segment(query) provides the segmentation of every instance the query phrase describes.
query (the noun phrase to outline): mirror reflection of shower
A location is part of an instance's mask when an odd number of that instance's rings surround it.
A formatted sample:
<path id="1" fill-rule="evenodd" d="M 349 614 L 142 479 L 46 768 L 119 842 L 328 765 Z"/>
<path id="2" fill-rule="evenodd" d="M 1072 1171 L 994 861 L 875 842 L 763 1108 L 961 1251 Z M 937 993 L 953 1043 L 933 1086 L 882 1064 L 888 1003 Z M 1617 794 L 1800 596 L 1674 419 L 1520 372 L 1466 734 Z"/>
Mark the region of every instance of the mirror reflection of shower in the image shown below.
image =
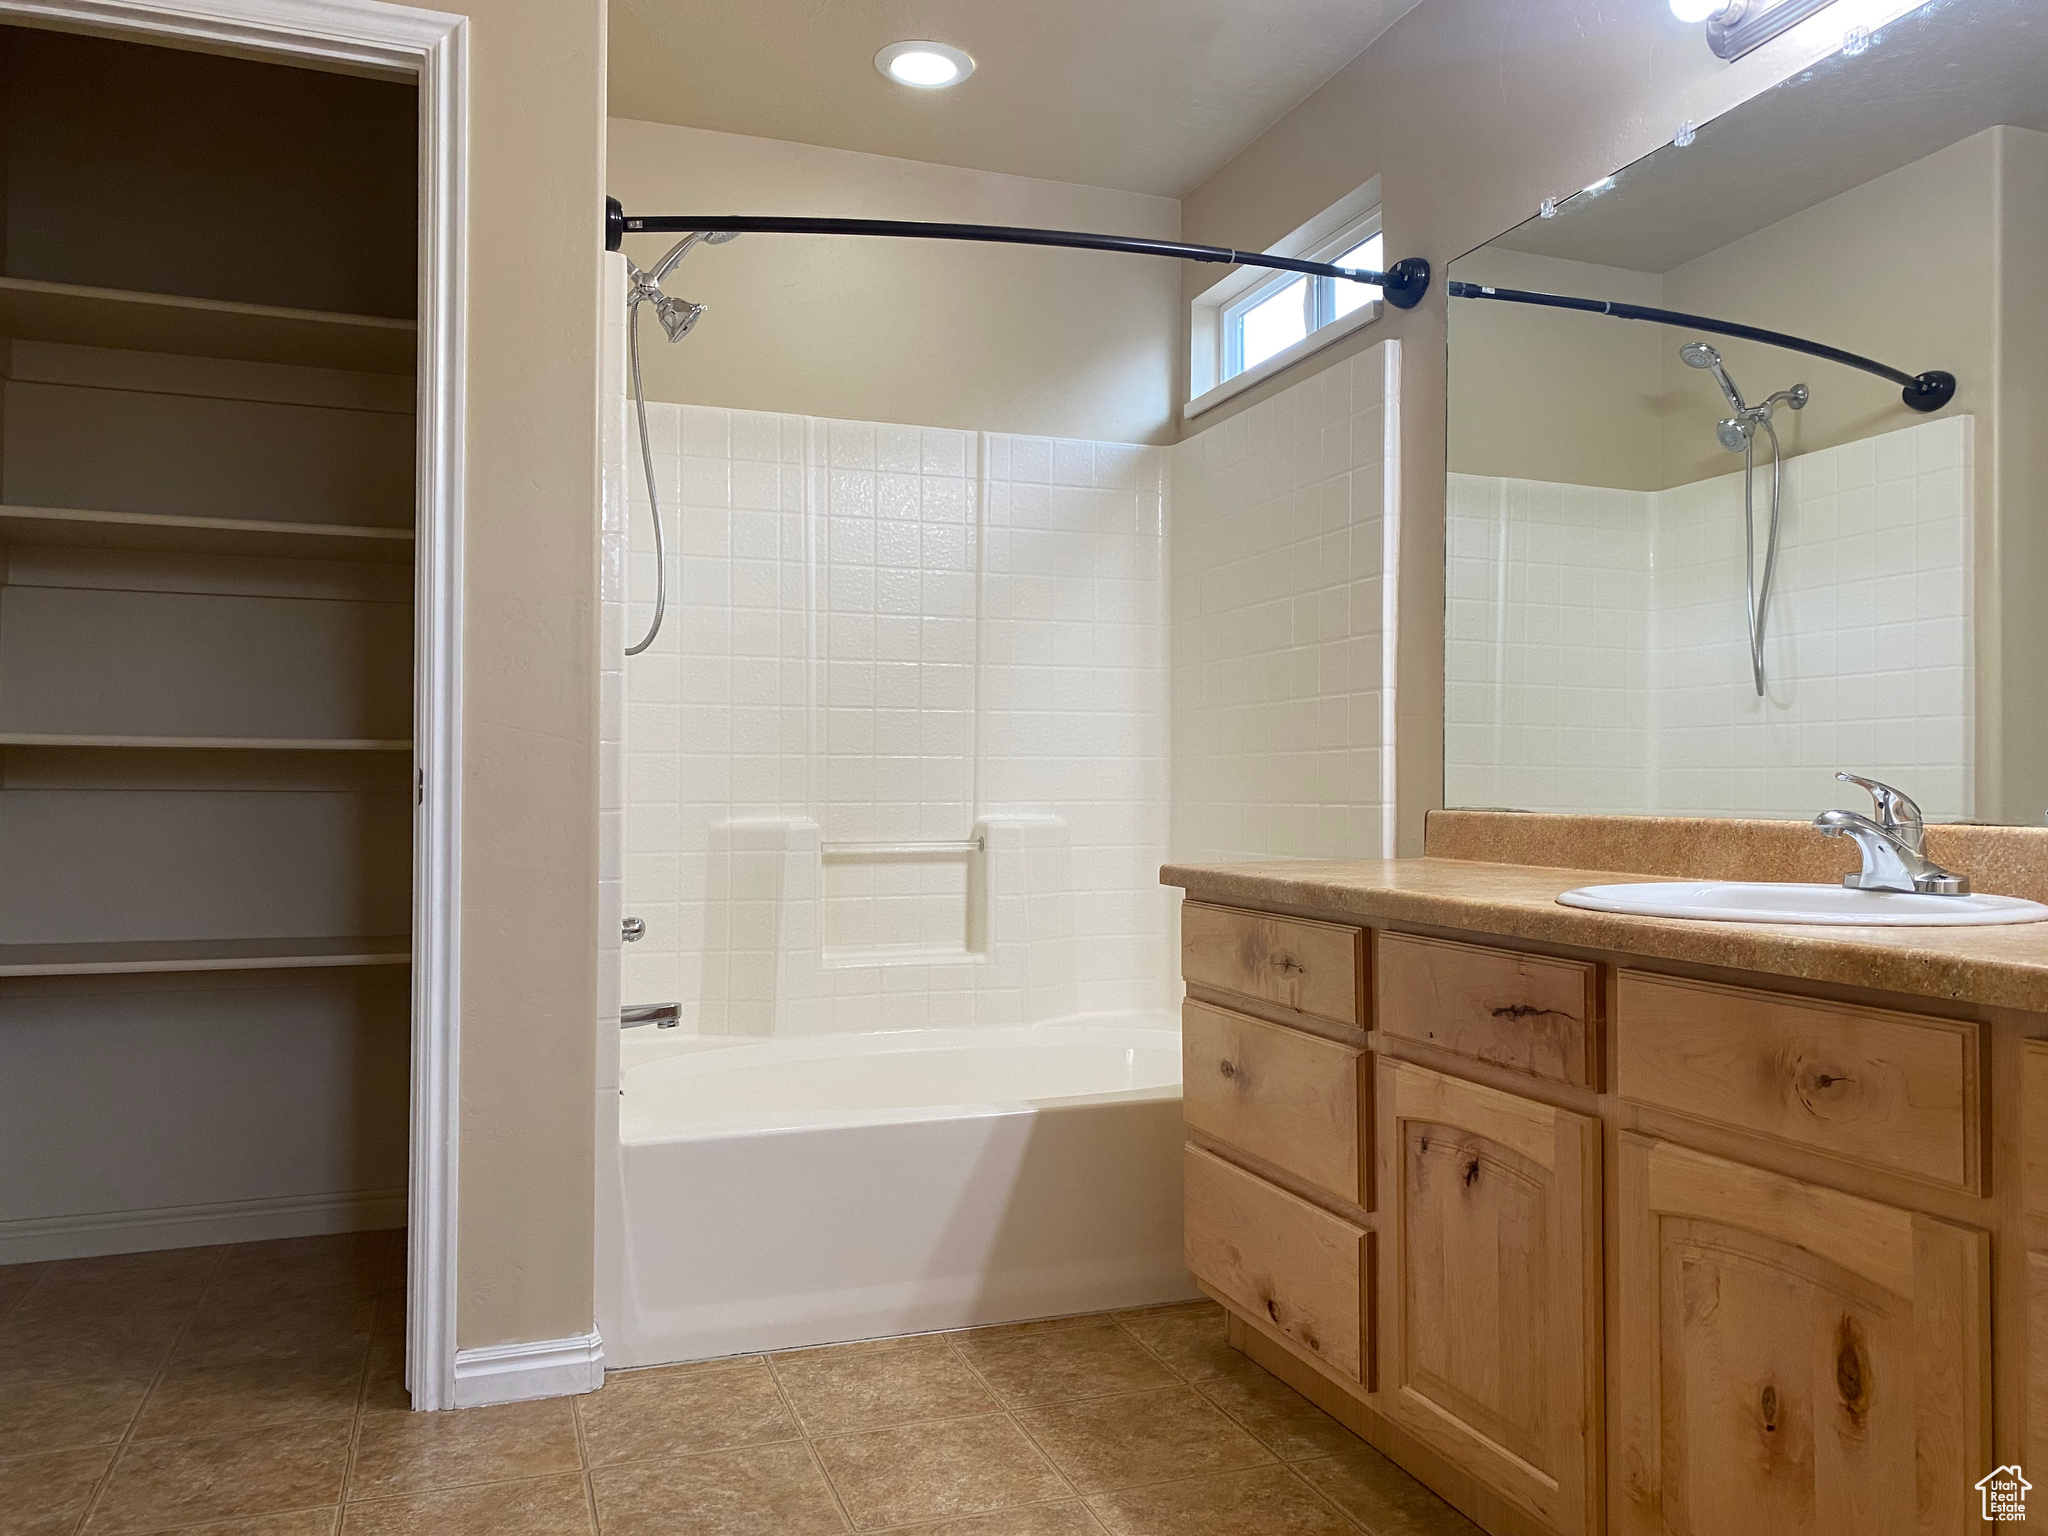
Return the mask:
<path id="1" fill-rule="evenodd" d="M 628 656 L 641 654 L 651 646 L 663 623 L 666 598 L 666 565 L 663 532 L 652 461 L 638 339 L 638 317 L 642 305 L 651 307 L 671 344 L 678 342 L 691 331 L 707 310 L 705 305 L 669 295 L 660 287 L 663 280 L 695 243 L 722 244 L 737 237 L 735 232 L 692 232 L 674 245 L 651 271 L 642 269 L 628 259 L 628 330 L 630 370 L 645 482 L 653 525 L 657 588 L 652 618 L 646 634 L 639 642 L 625 648 Z"/>
<path id="2" fill-rule="evenodd" d="M 1811 395 L 1804 382 L 1773 394 L 1755 407 L 1746 404 L 1716 349 L 1702 340 L 1683 344 L 1678 355 L 1687 366 L 1711 372 L 1733 413 L 1717 423 L 1717 439 L 1724 448 L 1744 455 L 1743 484 L 1746 590 L 1753 682 L 1758 698 L 1765 695 L 1764 647 L 1765 631 L 1780 534 L 1782 451 L 1772 417 L 1781 404 L 1802 411 Z M 1771 456 L 1769 512 L 1762 577 L 1759 583 L 1756 565 L 1756 525 L 1754 499 L 1756 440 L 1759 429 L 1769 438 Z"/>

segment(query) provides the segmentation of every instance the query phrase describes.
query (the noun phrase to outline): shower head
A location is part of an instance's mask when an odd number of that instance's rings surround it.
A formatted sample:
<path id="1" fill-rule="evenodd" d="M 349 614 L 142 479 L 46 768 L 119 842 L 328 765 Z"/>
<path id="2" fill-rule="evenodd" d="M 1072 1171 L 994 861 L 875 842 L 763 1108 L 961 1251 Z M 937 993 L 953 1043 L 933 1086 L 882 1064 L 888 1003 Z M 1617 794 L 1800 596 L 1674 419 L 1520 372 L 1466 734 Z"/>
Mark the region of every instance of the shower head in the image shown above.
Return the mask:
<path id="1" fill-rule="evenodd" d="M 1721 356 L 1715 348 L 1701 340 L 1683 344 L 1679 350 L 1680 359 L 1689 367 L 1711 372 L 1731 407 L 1738 415 L 1747 410 L 1747 406 L 1726 371 Z"/>
<path id="2" fill-rule="evenodd" d="M 663 294 L 653 300 L 656 316 L 672 344 L 681 340 L 704 315 L 706 305 Z"/>
<path id="3" fill-rule="evenodd" d="M 667 295 L 660 287 L 661 282 L 693 245 L 701 241 L 710 244 L 723 244 L 737 237 L 737 231 L 711 232 L 691 232 L 669 250 L 650 272 L 628 262 L 630 284 L 629 306 L 651 303 L 670 343 L 679 341 L 690 332 L 705 313 L 706 305 Z"/>

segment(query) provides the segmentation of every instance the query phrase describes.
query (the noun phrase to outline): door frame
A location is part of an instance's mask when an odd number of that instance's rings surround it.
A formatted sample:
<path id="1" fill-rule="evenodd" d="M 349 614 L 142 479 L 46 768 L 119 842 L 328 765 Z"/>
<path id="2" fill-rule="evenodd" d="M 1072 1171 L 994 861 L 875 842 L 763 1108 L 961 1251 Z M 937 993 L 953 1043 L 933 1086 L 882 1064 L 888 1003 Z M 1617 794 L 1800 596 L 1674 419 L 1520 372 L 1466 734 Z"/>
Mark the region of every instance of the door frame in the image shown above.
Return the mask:
<path id="1" fill-rule="evenodd" d="M 414 849 L 406 1379 L 416 1410 L 455 1406 L 458 1157 L 463 575 L 469 22 L 464 16 L 372 0 L 0 0 L 0 22 L 185 47 L 281 63 L 314 64 L 417 83 L 419 119 L 418 329 L 416 403 L 415 761 L 417 781 Z"/>

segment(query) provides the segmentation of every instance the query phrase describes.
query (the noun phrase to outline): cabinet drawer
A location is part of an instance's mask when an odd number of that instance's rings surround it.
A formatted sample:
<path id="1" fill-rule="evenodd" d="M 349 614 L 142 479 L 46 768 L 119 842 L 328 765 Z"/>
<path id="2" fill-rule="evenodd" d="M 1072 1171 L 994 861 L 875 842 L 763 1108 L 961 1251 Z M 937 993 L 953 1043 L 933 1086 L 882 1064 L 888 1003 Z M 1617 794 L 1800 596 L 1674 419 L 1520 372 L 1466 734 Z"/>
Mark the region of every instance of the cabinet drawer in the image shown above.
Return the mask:
<path id="1" fill-rule="evenodd" d="M 1182 907 L 1182 974 L 1187 982 L 1248 997 L 1354 1028 L 1360 1027 L 1364 932 L 1358 928 L 1190 902 Z"/>
<path id="2" fill-rule="evenodd" d="M 1619 979 L 1616 1028 L 1617 1092 L 1625 1098 L 1975 1193 L 1981 1192 L 1982 1100 L 1979 1027 L 1973 1023 L 1836 1004 L 1624 970 Z"/>
<path id="3" fill-rule="evenodd" d="M 1362 1207 L 1368 1203 L 1361 1134 L 1362 1051 L 1190 999 L 1183 1006 L 1183 1102 L 1186 1124 L 1294 1174 L 1337 1197 Z"/>
<path id="4" fill-rule="evenodd" d="M 1381 933 L 1377 951 L 1378 1028 L 1389 1034 L 1435 1045 L 1474 1059 L 1512 1068 L 1546 1080 L 1578 1086 L 1596 1086 L 1600 992 L 1596 965 L 1402 934 Z"/>
<path id="5" fill-rule="evenodd" d="M 1196 1147 L 1184 1150 L 1186 1263 L 1192 1273 L 1245 1312 L 1266 1322 L 1303 1350 L 1349 1380 L 1366 1381 L 1365 1292 L 1368 1269 L 1366 1232 Z"/>

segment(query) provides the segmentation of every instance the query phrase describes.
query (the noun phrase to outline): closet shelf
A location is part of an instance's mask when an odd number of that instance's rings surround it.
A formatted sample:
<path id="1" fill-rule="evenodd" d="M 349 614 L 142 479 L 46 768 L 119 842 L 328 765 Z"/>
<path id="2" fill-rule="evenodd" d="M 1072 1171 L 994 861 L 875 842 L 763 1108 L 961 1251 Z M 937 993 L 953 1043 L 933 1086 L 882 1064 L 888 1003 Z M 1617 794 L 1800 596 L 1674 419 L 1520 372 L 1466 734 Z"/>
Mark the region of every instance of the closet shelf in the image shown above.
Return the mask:
<path id="1" fill-rule="evenodd" d="M 137 735 L 0 732 L 0 747 L 42 747 L 171 750 L 314 752 L 410 752 L 415 744 L 409 739 L 191 737 Z"/>
<path id="2" fill-rule="evenodd" d="M 365 937 L 0 944 L 0 977 L 76 976 L 147 973 L 294 969 L 407 965 L 410 961 L 411 941 L 406 935 Z"/>
<path id="3" fill-rule="evenodd" d="M 417 327 L 411 320 L 269 306 L 0 276 L 0 333 L 16 339 L 383 373 L 413 372 Z"/>
<path id="4" fill-rule="evenodd" d="M 188 553 L 349 560 L 374 563 L 410 563 L 414 557 L 414 530 L 363 525 L 263 521 L 0 504 L 0 544 L 136 549 Z"/>

